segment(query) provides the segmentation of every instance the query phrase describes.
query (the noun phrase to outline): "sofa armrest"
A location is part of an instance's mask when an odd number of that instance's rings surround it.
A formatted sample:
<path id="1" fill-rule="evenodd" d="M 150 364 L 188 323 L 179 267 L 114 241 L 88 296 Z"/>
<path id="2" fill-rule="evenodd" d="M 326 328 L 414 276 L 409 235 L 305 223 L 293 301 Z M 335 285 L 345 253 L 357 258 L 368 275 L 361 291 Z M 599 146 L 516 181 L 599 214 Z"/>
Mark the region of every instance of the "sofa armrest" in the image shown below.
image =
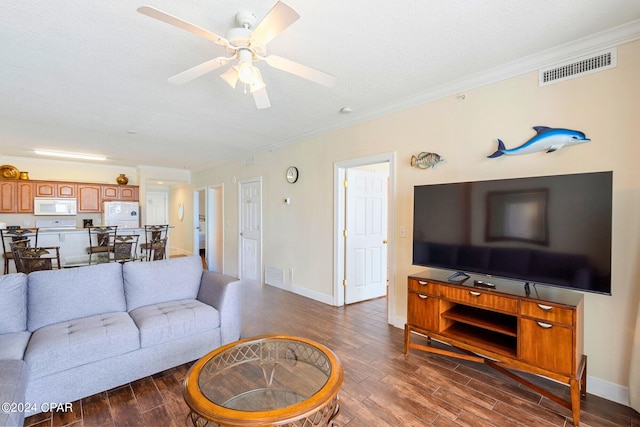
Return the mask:
<path id="1" fill-rule="evenodd" d="M 220 315 L 222 345 L 238 340 L 241 332 L 241 294 L 242 282 L 236 278 L 216 272 L 203 271 L 199 292 L 196 299 L 217 309 Z"/>

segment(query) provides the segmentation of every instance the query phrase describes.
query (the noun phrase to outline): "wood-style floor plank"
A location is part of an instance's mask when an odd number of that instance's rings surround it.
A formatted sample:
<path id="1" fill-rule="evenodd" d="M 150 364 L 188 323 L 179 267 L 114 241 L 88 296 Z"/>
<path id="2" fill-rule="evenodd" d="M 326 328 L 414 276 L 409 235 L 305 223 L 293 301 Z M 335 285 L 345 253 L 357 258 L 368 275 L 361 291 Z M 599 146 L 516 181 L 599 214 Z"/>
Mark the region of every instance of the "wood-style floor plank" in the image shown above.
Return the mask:
<path id="1" fill-rule="evenodd" d="M 320 342 L 333 350 L 343 362 L 345 373 L 344 383 L 340 395 L 340 412 L 336 420 L 340 427 L 396 427 L 401 426 L 468 427 L 570 427 L 571 412 L 484 365 L 412 350 L 408 356 L 403 355 L 403 331 L 387 324 L 387 302 L 384 298 L 339 308 L 333 307 L 269 286 L 255 286 L 245 291 L 242 336 L 247 337 L 268 334 L 298 335 Z M 27 418 L 25 425 L 42 427 L 61 426 L 75 426 L 80 427 L 136 425 L 177 427 L 186 425 L 188 410 L 182 396 L 182 382 L 191 364 L 185 364 L 75 402 L 73 413 L 40 414 Z M 640 427 L 640 415 L 632 409 L 590 394 L 581 406 L 581 427 Z M 569 397 L 566 386 L 535 376 L 526 377 L 545 389 Z M 427 345 L 426 339 L 417 336 L 414 342 Z"/>

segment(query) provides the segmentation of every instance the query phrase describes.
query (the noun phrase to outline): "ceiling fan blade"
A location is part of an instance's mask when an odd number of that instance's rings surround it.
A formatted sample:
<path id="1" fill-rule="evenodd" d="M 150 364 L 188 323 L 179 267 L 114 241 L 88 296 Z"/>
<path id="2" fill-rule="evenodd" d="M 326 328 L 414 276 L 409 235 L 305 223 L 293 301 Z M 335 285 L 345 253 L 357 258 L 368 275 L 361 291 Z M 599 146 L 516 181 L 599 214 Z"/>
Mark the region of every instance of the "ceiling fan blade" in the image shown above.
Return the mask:
<path id="1" fill-rule="evenodd" d="M 252 92 L 255 104 L 258 109 L 263 109 L 270 108 L 271 104 L 265 87 L 260 89 Z"/>
<path id="2" fill-rule="evenodd" d="M 325 86 L 330 87 L 335 83 L 335 76 L 323 72 L 284 58 L 274 55 L 268 55 L 265 59 L 269 65 L 280 70 L 293 74 L 311 81 Z"/>
<path id="3" fill-rule="evenodd" d="M 233 57 L 219 57 L 212 59 L 171 77 L 167 80 L 172 84 L 181 85 L 197 78 L 207 73 L 215 70 L 225 65 L 235 58 Z"/>
<path id="4" fill-rule="evenodd" d="M 268 43 L 280 33 L 290 26 L 294 22 L 300 18 L 300 16 L 296 11 L 286 4 L 280 1 L 279 1 L 256 26 L 250 35 L 249 39 L 252 46 L 264 46 Z"/>
<path id="5" fill-rule="evenodd" d="M 236 88 L 237 83 L 239 79 L 238 74 L 236 67 L 236 66 L 232 67 L 231 67 L 226 71 L 222 74 L 220 76 L 226 83 L 234 89 Z"/>
<path id="6" fill-rule="evenodd" d="M 158 20 L 165 22 L 178 28 L 183 29 L 206 39 L 211 40 L 215 43 L 225 47 L 229 45 L 229 41 L 223 37 L 202 28 L 149 6 L 142 6 L 137 9 L 138 12 Z"/>

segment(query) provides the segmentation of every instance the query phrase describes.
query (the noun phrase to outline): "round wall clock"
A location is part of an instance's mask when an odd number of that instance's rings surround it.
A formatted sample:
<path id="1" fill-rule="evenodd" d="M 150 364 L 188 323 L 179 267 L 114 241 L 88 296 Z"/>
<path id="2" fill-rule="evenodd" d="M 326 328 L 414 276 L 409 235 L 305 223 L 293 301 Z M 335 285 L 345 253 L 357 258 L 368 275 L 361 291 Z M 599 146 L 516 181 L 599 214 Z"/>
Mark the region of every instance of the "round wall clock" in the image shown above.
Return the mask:
<path id="1" fill-rule="evenodd" d="M 288 182 L 293 184 L 294 183 L 298 180 L 299 174 L 297 167 L 293 166 L 292 166 L 287 169 L 286 178 Z"/>

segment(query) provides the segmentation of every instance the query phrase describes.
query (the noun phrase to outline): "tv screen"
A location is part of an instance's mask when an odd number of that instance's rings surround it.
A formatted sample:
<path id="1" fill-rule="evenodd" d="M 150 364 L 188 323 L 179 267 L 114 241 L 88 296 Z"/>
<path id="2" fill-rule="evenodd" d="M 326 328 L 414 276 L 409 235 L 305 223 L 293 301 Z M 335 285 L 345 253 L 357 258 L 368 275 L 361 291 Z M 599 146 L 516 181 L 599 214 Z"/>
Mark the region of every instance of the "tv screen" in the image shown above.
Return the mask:
<path id="1" fill-rule="evenodd" d="M 413 265 L 447 269 L 455 272 L 480 274 L 523 281 L 533 284 L 549 285 L 611 295 L 612 176 L 612 172 L 588 173 L 414 186 Z"/>

